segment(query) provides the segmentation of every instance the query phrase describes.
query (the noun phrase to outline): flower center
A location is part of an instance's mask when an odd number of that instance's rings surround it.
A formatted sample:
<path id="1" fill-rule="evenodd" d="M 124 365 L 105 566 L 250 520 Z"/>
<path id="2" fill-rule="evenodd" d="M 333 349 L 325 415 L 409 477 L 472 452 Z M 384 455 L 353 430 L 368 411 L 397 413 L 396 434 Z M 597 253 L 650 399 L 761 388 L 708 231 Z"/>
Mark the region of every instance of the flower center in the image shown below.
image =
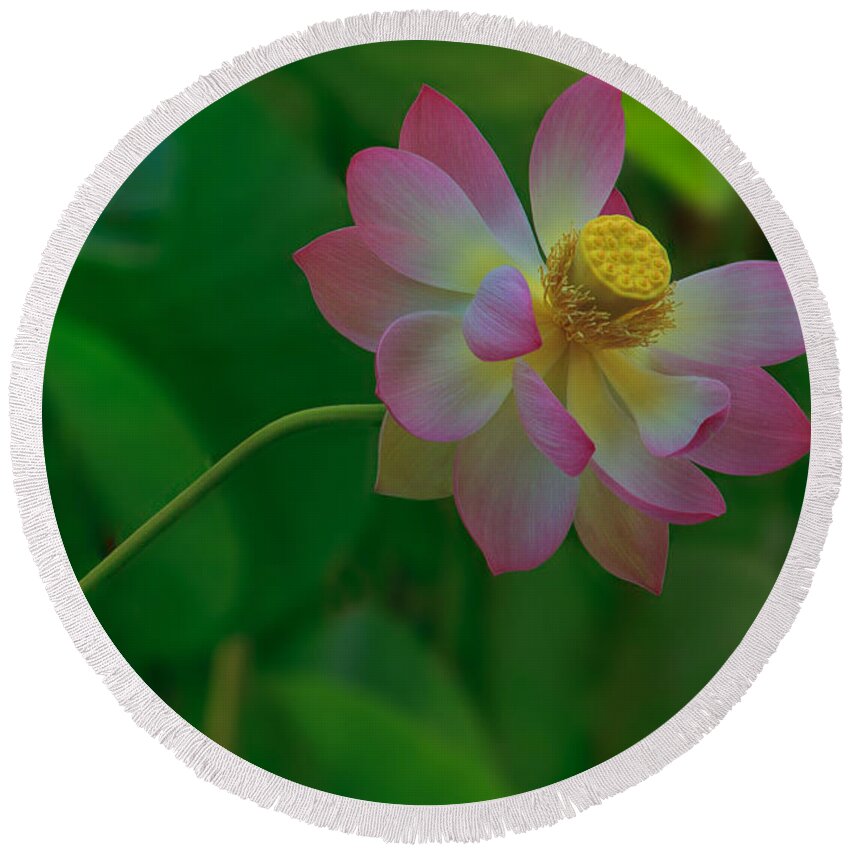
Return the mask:
<path id="1" fill-rule="evenodd" d="M 624 216 L 599 216 L 587 223 L 579 234 L 573 231 L 563 235 L 552 249 L 541 272 L 544 299 L 553 320 L 564 332 L 568 340 L 599 348 L 622 348 L 651 345 L 665 331 L 674 328 L 671 269 L 667 252 L 649 230 Z"/>

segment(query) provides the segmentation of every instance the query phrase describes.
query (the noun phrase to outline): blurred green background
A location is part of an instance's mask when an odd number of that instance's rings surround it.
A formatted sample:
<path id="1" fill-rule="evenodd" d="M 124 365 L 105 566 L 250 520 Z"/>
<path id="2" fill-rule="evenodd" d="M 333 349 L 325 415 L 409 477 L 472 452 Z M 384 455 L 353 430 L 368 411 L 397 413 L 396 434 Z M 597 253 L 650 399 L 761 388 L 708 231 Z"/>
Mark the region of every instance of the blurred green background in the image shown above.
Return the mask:
<path id="1" fill-rule="evenodd" d="M 257 765 L 301 783 L 348 796 L 398 803 L 454 803 L 518 793 L 563 779 L 613 756 L 654 730 L 696 694 L 729 656 L 761 607 L 782 565 L 797 522 L 807 471 L 806 460 L 773 475 L 747 479 L 715 475 L 729 505 L 726 516 L 701 526 L 672 529 L 668 577 L 659 599 L 611 576 L 595 564 L 571 534 L 560 551 L 537 571 L 492 577 L 448 500 L 417 504 L 373 495 L 377 428 L 343 425 L 289 438 L 256 457 L 92 597 L 92 607 L 124 657 L 160 696 L 190 723 Z M 129 178 L 98 221 L 77 260 L 56 316 L 47 362 L 43 412 L 46 461 L 57 519 L 72 564 L 80 577 L 156 509 L 247 434 L 284 413 L 327 403 L 374 401 L 373 357 L 334 332 L 321 317 L 290 254 L 321 233 L 350 224 L 343 177 L 350 157 L 365 146 L 396 144 L 404 113 L 426 82 L 463 107 L 495 147 L 528 210 L 527 162 L 536 127 L 550 102 L 581 74 L 548 60 L 489 46 L 402 41 L 345 49 L 299 62 L 262 77 L 208 107 L 161 144 Z M 772 257 L 769 246 L 741 201 L 705 158 L 655 115 L 626 97 L 627 154 L 619 185 L 639 219 L 669 247 L 676 278 L 731 260 Z M 807 411 L 808 379 L 804 357 L 772 370 Z"/>

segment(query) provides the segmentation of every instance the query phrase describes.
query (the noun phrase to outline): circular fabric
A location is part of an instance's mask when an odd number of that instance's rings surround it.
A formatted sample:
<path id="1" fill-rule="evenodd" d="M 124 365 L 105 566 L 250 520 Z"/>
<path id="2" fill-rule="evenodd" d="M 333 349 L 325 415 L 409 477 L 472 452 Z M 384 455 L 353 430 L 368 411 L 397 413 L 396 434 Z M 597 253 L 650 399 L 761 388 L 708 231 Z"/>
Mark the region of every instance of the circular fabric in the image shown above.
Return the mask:
<path id="1" fill-rule="evenodd" d="M 640 73 L 568 39 L 489 20 L 415 14 L 338 26 L 249 54 L 156 112 L 100 171 L 59 232 L 35 287 L 46 325 L 22 334 L 13 384 L 16 465 L 27 527 L 55 602 L 76 641 L 139 721 L 206 777 L 246 797 L 315 822 L 400 840 L 477 838 L 552 822 L 640 779 L 696 741 L 740 695 L 791 621 L 825 531 L 824 521 L 800 525 L 814 442 L 824 447 L 819 516 L 827 516 L 834 483 L 827 472 L 835 425 L 812 417 L 819 400 L 837 393 L 831 338 L 814 340 L 811 327 L 826 317 L 796 235 L 734 149 L 713 143 L 720 132 Z M 42 494 L 37 516 L 27 498 L 27 480 Z"/>

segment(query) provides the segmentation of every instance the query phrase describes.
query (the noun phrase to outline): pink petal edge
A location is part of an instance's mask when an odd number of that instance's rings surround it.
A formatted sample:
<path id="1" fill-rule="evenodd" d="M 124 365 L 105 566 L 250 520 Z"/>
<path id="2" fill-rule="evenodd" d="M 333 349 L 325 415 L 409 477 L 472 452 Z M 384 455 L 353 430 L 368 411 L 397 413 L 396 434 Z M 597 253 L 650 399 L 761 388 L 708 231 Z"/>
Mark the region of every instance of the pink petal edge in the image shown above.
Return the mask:
<path id="1" fill-rule="evenodd" d="M 498 409 L 510 390 L 510 363 L 487 363 L 478 359 L 469 349 L 462 334 L 462 318 L 450 314 L 435 312 L 422 312 L 401 317 L 389 327 L 380 340 L 375 359 L 377 383 L 376 392 L 399 424 L 417 438 L 434 442 L 450 442 L 464 438 L 481 428 Z"/>
<path id="2" fill-rule="evenodd" d="M 562 543 L 571 525 L 579 490 L 578 479 L 566 475 L 552 464 L 529 440 L 520 421 L 514 399 L 510 396 L 496 415 L 485 427 L 458 445 L 454 465 L 454 490 L 456 506 L 464 525 L 483 553 L 493 574 L 534 569 L 554 554 Z"/>
<path id="3" fill-rule="evenodd" d="M 526 279 L 517 269 L 503 265 L 486 275 L 463 317 L 463 333 L 469 347 L 476 356 L 485 361 L 499 361 L 515 358 L 539 349 L 542 343 L 534 312 L 532 298 Z"/>
<path id="4" fill-rule="evenodd" d="M 485 274 L 497 266 L 511 264 L 511 259 L 487 226 L 468 197 L 452 178 L 429 160 L 408 151 L 376 147 L 361 151 L 352 158 L 347 174 L 348 199 L 352 215 L 364 242 L 383 262 L 407 277 L 436 287 L 474 294 Z"/>
<path id="5" fill-rule="evenodd" d="M 715 484 L 691 462 L 682 458 L 661 458 L 651 455 L 644 446 L 635 423 L 613 396 L 599 366 L 592 355 L 580 348 L 573 348 L 570 353 L 567 389 L 568 408 L 597 447 L 590 465 L 602 482 L 620 498 L 638 510 L 664 521 L 679 524 L 695 524 L 717 517 L 725 511 L 725 502 Z"/>
<path id="6" fill-rule="evenodd" d="M 548 252 L 558 239 L 572 228 L 579 229 L 588 221 L 599 214 L 611 194 L 622 166 L 625 148 L 625 125 L 620 91 L 589 74 L 566 89 L 549 108 L 541 122 L 533 144 L 530 161 L 530 189 L 534 224 L 544 252 Z"/>
<path id="7" fill-rule="evenodd" d="M 759 367 L 719 367 L 666 355 L 656 355 L 659 367 L 675 374 L 700 374 L 720 380 L 731 390 L 731 403 L 729 415 L 722 429 L 701 445 L 693 446 L 688 454 L 689 459 L 702 466 L 722 473 L 734 475 L 762 475 L 777 471 L 799 460 L 809 451 L 811 426 L 808 418 L 789 394 L 772 376 Z"/>
<path id="8" fill-rule="evenodd" d="M 728 415 L 730 404 L 730 390 L 720 381 L 702 376 L 688 375 L 670 375 L 656 370 L 640 356 L 626 351 L 604 351 L 597 354 L 596 359 L 608 381 L 628 409 L 638 427 L 642 441 L 650 453 L 657 457 L 677 457 L 702 444 L 721 428 Z"/>
<path id="9" fill-rule="evenodd" d="M 399 147 L 428 159 L 449 175 L 463 190 L 478 210 L 483 219 L 508 252 L 525 268 L 534 269 L 542 262 L 530 224 L 517 195 L 498 157 L 472 120 L 452 100 L 424 84 L 408 112 L 401 128 Z"/>
<path id="10" fill-rule="evenodd" d="M 661 337 L 655 346 L 657 350 L 698 361 L 732 367 L 765 366 L 785 361 L 805 353 L 803 337 L 793 298 L 779 264 L 772 261 L 744 261 L 707 270 L 678 281 L 675 290 L 676 309 L 675 318 L 676 326 Z"/>
<path id="11" fill-rule="evenodd" d="M 520 418 L 527 435 L 535 447 L 568 476 L 578 476 L 585 469 L 595 450 L 594 444 L 540 376 L 530 366 L 519 360 L 514 363 L 513 386 Z"/>
<path id="12" fill-rule="evenodd" d="M 336 330 L 360 347 L 374 352 L 386 328 L 400 316 L 425 310 L 462 312 L 469 302 L 469 296 L 417 282 L 400 274 L 379 260 L 361 239 L 356 227 L 348 227 L 321 235 L 294 253 L 293 258 L 307 278 L 314 301 L 327 322 Z"/>
<path id="13" fill-rule="evenodd" d="M 666 523 L 634 509 L 605 487 L 592 470 L 588 470 L 581 476 L 579 499 L 574 522 L 579 539 L 590 555 L 605 569 L 618 578 L 635 584 L 655 595 L 661 595 L 666 571 L 669 540 L 669 529 Z"/>

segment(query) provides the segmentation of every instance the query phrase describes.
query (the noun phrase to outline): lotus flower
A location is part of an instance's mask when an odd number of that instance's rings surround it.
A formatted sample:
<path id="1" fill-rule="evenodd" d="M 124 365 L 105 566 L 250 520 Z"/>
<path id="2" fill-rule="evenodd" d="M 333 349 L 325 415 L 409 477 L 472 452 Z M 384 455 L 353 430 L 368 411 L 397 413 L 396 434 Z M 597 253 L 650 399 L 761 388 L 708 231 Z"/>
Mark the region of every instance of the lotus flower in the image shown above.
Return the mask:
<path id="1" fill-rule="evenodd" d="M 636 222 L 616 183 L 624 157 L 625 130 L 620 91 L 589 75 L 562 92 L 539 124 L 530 159 L 530 190 L 534 230 L 496 154 L 468 116 L 446 97 L 425 86 L 404 118 L 398 149 L 377 146 L 354 155 L 347 173 L 348 200 L 355 225 L 322 235 L 294 254 L 328 323 L 357 345 L 376 353 L 377 394 L 388 408 L 380 436 L 377 492 L 413 500 L 453 496 L 460 516 L 494 573 L 534 569 L 556 552 L 573 523 L 586 550 L 610 573 L 659 594 L 667 562 L 668 524 L 699 524 L 725 513 L 724 497 L 699 466 L 729 474 L 757 475 L 783 468 L 809 451 L 809 422 L 793 400 L 762 368 L 804 353 L 803 340 L 791 294 L 777 262 L 744 261 L 716 268 L 671 283 L 669 256 L 650 230 Z"/>

